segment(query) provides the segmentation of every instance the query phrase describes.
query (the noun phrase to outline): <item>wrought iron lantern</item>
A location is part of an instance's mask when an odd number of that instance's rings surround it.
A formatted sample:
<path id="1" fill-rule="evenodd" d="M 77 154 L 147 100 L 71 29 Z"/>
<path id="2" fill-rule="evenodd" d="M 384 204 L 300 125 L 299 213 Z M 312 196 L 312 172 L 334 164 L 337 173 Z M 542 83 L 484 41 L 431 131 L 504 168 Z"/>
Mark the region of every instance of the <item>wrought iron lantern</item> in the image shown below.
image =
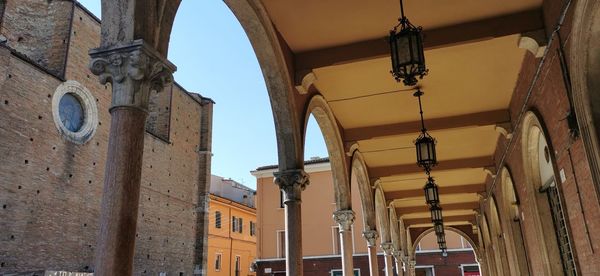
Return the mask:
<path id="1" fill-rule="evenodd" d="M 430 205 L 431 206 L 438 205 L 440 201 L 439 199 L 439 195 L 438 188 L 434 181 L 434 179 L 430 176 L 429 176 L 425 186 L 424 187 L 424 188 L 426 203 Z M 441 214 L 441 208 L 440 210 L 440 216 Z M 433 212 L 432 210 L 432 214 L 433 216 Z"/>
<path id="2" fill-rule="evenodd" d="M 404 14 L 403 2 L 400 0 L 400 6 L 401 16 L 398 24 L 390 32 L 389 41 L 391 53 L 392 65 L 392 74 L 397 81 L 403 80 L 403 83 L 407 86 L 412 86 L 417 84 L 417 76 L 422 79 L 428 72 L 425 65 L 424 51 L 422 35 L 422 27 L 417 27 L 412 24 Z"/>
<path id="3" fill-rule="evenodd" d="M 438 244 L 444 243 L 445 245 L 446 241 L 445 238 L 445 234 L 440 234 L 442 235 L 437 235 L 437 240 Z"/>
<path id="4" fill-rule="evenodd" d="M 421 121 L 421 133 L 419 137 L 415 140 L 417 163 L 420 167 L 424 167 L 428 174 L 432 167 L 437 166 L 436 147 L 436 140 L 432 136 L 428 134 L 424 124 L 422 105 L 421 101 L 421 97 L 424 93 L 419 89 L 412 95 L 418 98 L 419 106 Z"/>
<path id="5" fill-rule="evenodd" d="M 446 242 L 442 242 L 444 243 L 438 243 L 440 251 L 441 250 L 443 251 L 441 252 L 446 252 L 447 248 Z"/>
<path id="6" fill-rule="evenodd" d="M 439 222 L 443 222 L 442 212 L 442 208 L 439 205 L 435 204 L 437 205 L 433 205 L 430 209 L 432 222 L 434 223 Z"/>
<path id="7" fill-rule="evenodd" d="M 436 234 L 443 234 L 444 232 L 444 227 L 442 222 L 436 222 L 435 224 L 434 222 L 434 227 L 433 227 Z"/>

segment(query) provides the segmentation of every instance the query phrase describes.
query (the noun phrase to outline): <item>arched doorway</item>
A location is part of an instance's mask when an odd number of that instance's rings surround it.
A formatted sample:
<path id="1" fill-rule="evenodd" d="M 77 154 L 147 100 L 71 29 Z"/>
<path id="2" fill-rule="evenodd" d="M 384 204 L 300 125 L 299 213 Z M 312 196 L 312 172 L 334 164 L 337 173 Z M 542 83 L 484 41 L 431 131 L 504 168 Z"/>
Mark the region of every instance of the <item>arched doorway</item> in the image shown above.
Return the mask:
<path id="1" fill-rule="evenodd" d="M 510 270 L 507 256 L 506 252 L 505 239 L 506 235 L 501 227 L 501 223 L 497 208 L 496 202 L 493 196 L 489 198 L 489 214 L 491 221 L 489 227 L 490 235 L 492 246 L 494 253 L 496 269 L 498 275 L 508 275 Z"/>
<path id="2" fill-rule="evenodd" d="M 506 239 L 507 254 L 511 264 L 510 268 L 512 275 L 527 275 L 531 274 L 528 263 L 529 263 L 527 253 L 525 249 L 524 238 L 521 225 L 520 204 L 514 184 L 508 168 L 504 167 L 501 172 L 502 198 L 500 207 L 506 217 L 503 221 L 503 227 L 508 235 L 505 235 Z"/>
<path id="3" fill-rule="evenodd" d="M 543 126 L 536 115 L 530 111 L 525 115 L 522 140 L 524 170 L 526 175 L 527 182 L 526 186 L 531 202 L 533 221 L 536 233 L 541 237 L 538 244 L 546 270 L 545 273 L 549 275 L 577 275 L 575 261 L 564 206 L 559 185 L 556 180 L 553 156 L 553 152 L 547 140 Z"/>

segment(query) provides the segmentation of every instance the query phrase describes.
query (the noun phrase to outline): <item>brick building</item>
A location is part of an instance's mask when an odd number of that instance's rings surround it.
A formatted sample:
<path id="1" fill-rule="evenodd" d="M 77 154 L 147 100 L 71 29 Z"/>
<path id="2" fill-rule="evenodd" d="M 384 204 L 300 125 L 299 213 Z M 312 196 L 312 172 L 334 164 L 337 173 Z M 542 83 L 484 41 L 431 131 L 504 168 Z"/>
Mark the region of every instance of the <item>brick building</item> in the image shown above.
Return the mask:
<path id="1" fill-rule="evenodd" d="M 311 206 L 303 205 L 303 222 L 304 270 L 307 275 L 341 275 L 342 271 L 341 246 L 339 227 L 332 217 L 335 206 L 333 190 L 333 181 L 330 163 L 327 158 L 315 158 L 305 162 L 305 169 L 311 179 L 311 184 L 304 192 L 306 197 L 310 198 Z M 257 275 L 285 275 L 285 229 L 283 211 L 283 200 L 282 195 L 277 186 L 273 185 L 273 174 L 277 167 L 272 165 L 258 168 L 251 173 L 257 178 L 257 214 L 258 220 Z M 433 232 L 427 233 L 416 240 L 415 248 L 416 264 L 416 275 L 422 276 L 445 275 L 469 275 L 468 272 L 479 272 L 478 264 L 469 241 L 457 233 L 449 231 L 446 238 L 448 245 L 447 256 L 443 256 L 441 251 L 437 247 L 436 238 Z M 369 275 L 368 244 L 362 236 L 362 230 L 363 213 L 358 210 L 352 230 L 352 251 L 355 275 Z M 384 258 L 382 250 L 378 250 L 377 254 L 381 269 L 380 273 L 384 273 L 383 269 Z M 353 204 L 360 205 L 360 196 L 356 193 L 353 197 Z M 357 189 L 357 183 L 353 182 L 353 188 Z M 468 274 L 462 274 L 466 268 Z"/>
<path id="2" fill-rule="evenodd" d="M 213 276 L 220 275 L 243 276 L 256 275 L 252 270 L 252 265 L 256 258 L 257 219 L 254 200 L 255 196 L 255 191 L 233 180 L 213 175 L 211 180 L 208 227 L 208 248 L 207 276 Z"/>
<path id="3" fill-rule="evenodd" d="M 9 0 L 0 2 L 1 39 L 0 54 L 0 275 L 7 273 L 50 270 L 55 271 L 90 272 L 95 270 L 94 261 L 100 227 L 101 202 L 111 121 L 109 111 L 111 104 L 111 84 L 101 85 L 89 68 L 90 59 L 88 51 L 100 44 L 100 21 L 74 1 Z M 159 93 L 152 93 L 149 104 L 149 115 L 146 124 L 137 228 L 135 237 L 134 275 L 192 275 L 203 259 L 205 203 L 210 172 L 212 101 L 173 83 Z"/>
<path id="4" fill-rule="evenodd" d="M 302 259 L 310 241 L 303 236 L 305 208 L 315 208 L 302 193 L 311 184 L 304 165 L 306 119 L 314 115 L 326 141 L 333 179 L 333 203 L 329 210 L 321 209 L 312 212 L 330 211 L 340 229 L 340 247 L 343 275 L 353 275 L 353 229 L 355 214 L 362 210 L 362 227 L 355 226 L 367 242 L 370 275 L 378 275 L 381 270 L 376 251 L 383 250 L 386 276 L 391 276 L 395 267 L 409 267 L 403 274 L 416 274 L 414 249 L 418 238 L 432 231 L 454 231 L 469 239 L 484 275 L 597 275 L 600 271 L 600 236 L 594 232 L 600 225 L 600 71 L 598 43 L 600 39 L 600 0 L 404 1 L 405 7 L 394 1 L 352 1 L 224 0 L 245 30 L 262 69 L 273 112 L 279 160 L 273 176 L 283 195 L 281 215 L 285 220 L 283 240 L 287 275 L 300 276 L 314 267 Z M 139 194 L 141 170 L 148 164 L 142 157 L 148 102 L 158 100 L 149 92 L 165 90 L 175 66 L 166 60 L 170 34 L 180 0 L 157 0 L 146 6 L 135 0 L 103 0 L 104 23 L 101 38 L 81 49 L 91 48 L 91 70 L 112 92 L 106 163 L 102 208 L 95 271 L 97 275 L 130 275 L 137 256 L 154 256 L 134 248 L 138 206 Z M 437 141 L 437 162 L 416 162 L 414 140 L 428 131 Z M 55 70 L 61 68 L 54 52 L 61 43 L 60 32 L 29 30 L 45 36 L 44 53 L 52 53 L 51 58 L 31 56 Z M 402 41 L 385 39 L 406 22 L 405 16 L 422 28 L 423 40 L 411 38 L 411 48 Z M 423 186 L 427 182 L 438 188 L 440 197 L 431 204 L 423 199 Z M 17 30 L 22 26 L 55 17 L 57 13 L 47 13 L 13 26 L 3 24 L 2 29 Z M 43 169 L 34 171 L 10 170 L 10 174 L 23 174 L 36 179 L 46 176 Z M 22 157 L 9 163 L 33 168 L 35 163 Z M 37 222 L 41 215 L 13 222 L 22 225 Z M 63 130 L 67 138 L 78 142 L 90 135 L 73 135 Z M 443 210 L 433 224 L 431 212 L 440 205 Z M 66 177 L 71 179 L 90 168 L 82 166 Z M 14 82 L 18 76 L 4 73 L 4 84 Z M 35 85 L 31 80 L 44 79 L 38 75 L 25 77 L 26 85 Z M 27 37 L 5 35 L 13 41 L 24 42 Z M 41 5 L 62 5 L 65 1 L 37 2 Z M 13 99 L 7 99 L 2 108 L 12 108 Z M 68 127 L 77 126 L 81 121 L 66 120 Z M 26 128 L 14 135 L 26 139 Z M 32 14 L 29 9 L 17 8 L 17 12 Z M 413 57 L 407 64 L 395 59 Z M 2 239 L 17 240 L 18 233 Z M 21 150 L 8 159 L 28 152 Z M 357 194 L 360 198 L 359 204 L 353 203 Z M 200 152 L 211 152 L 201 145 Z M 98 126 L 107 119 L 100 116 Z M 44 241 L 46 236 L 30 239 Z M 196 252 L 206 252 L 198 245 Z"/>

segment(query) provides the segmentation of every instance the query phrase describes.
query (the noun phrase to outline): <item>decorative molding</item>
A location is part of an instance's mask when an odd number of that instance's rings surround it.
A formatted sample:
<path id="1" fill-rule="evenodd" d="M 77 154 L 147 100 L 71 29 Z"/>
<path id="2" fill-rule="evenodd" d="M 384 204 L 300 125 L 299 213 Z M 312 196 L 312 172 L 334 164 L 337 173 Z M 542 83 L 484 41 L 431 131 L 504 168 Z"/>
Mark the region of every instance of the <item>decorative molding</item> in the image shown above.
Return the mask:
<path id="1" fill-rule="evenodd" d="M 308 94 L 310 91 L 314 89 L 313 84 L 314 86 L 314 83 L 317 79 L 316 75 L 311 71 L 311 72 L 307 74 L 302 78 L 301 85 L 297 85 L 296 88 L 299 93 L 299 94 L 304 95 Z"/>
<path id="2" fill-rule="evenodd" d="M 537 58 L 539 58 L 543 56 L 547 46 L 547 39 L 544 29 L 522 33 L 519 38 L 518 45 L 519 48 L 528 50 L 530 52 Z"/>
<path id="3" fill-rule="evenodd" d="M 285 197 L 284 203 L 286 204 L 293 201 L 301 202 L 301 193 L 306 187 L 309 183 L 309 176 L 304 170 L 300 169 L 294 170 L 288 170 L 274 173 L 275 178 L 274 183 L 279 186 L 282 191 L 284 191 Z"/>
<path id="4" fill-rule="evenodd" d="M 175 66 L 163 58 L 153 49 L 142 40 L 135 40 L 129 44 L 106 48 L 99 48 L 90 50 L 91 61 L 89 66 L 92 73 L 99 76 L 101 84 L 111 83 L 113 90 L 111 108 L 127 106 L 141 109 L 147 112 L 148 107 L 149 95 L 151 91 L 156 91 L 160 92 L 164 87 L 173 82 L 172 73 L 176 70 Z"/>
<path id="5" fill-rule="evenodd" d="M 497 175 L 497 170 L 495 166 L 485 166 L 483 169 L 487 174 L 493 178 L 495 178 Z"/>
<path id="6" fill-rule="evenodd" d="M 496 124 L 494 129 L 503 136 L 507 139 L 512 139 L 513 135 L 512 130 L 512 126 L 510 122 L 505 122 L 507 123 L 502 123 Z"/>
<path id="7" fill-rule="evenodd" d="M 338 210 L 333 213 L 333 218 L 336 223 L 338 223 L 341 232 L 351 231 L 352 223 L 353 225 L 356 216 L 355 215 L 354 211 L 350 210 Z"/>
<path id="8" fill-rule="evenodd" d="M 365 240 L 367 241 L 367 245 L 370 247 L 372 247 L 376 246 L 376 240 L 379 236 L 376 230 L 365 230 L 367 231 L 363 231 L 362 235 Z"/>
<path id="9" fill-rule="evenodd" d="M 387 256 L 391 256 L 393 251 L 393 246 L 391 242 L 385 242 L 380 245 L 382 250 L 383 250 L 385 255 Z"/>
<path id="10" fill-rule="evenodd" d="M 53 95 L 52 100 L 52 112 L 54 123 L 62 137 L 76 144 L 83 144 L 90 140 L 95 134 L 98 124 L 98 112 L 95 98 L 89 90 L 77 81 L 69 80 L 58 86 Z M 84 122 L 78 131 L 74 132 L 66 128 L 63 124 L 60 117 L 60 101 L 65 94 L 71 94 L 77 98 L 83 110 Z"/>

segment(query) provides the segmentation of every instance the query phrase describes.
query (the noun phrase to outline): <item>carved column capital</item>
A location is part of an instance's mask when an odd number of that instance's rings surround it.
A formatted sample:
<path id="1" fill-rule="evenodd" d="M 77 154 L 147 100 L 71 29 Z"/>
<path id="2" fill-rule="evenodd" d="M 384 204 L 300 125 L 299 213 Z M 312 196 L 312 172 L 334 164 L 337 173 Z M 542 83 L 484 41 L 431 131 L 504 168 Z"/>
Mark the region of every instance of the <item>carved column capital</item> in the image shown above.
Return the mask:
<path id="1" fill-rule="evenodd" d="M 366 240 L 369 247 L 373 247 L 376 246 L 376 240 L 378 237 L 379 236 L 377 231 L 375 230 L 365 230 L 367 231 L 363 231 L 362 235 L 365 239 Z"/>
<path id="2" fill-rule="evenodd" d="M 341 232 L 348 231 L 350 231 L 355 218 L 355 213 L 351 210 L 338 210 L 333 213 L 333 218 L 336 223 L 338 223 Z"/>
<path id="3" fill-rule="evenodd" d="M 294 201 L 301 202 L 301 193 L 306 187 L 309 183 L 309 176 L 304 170 L 300 169 L 294 170 L 288 170 L 276 172 L 274 174 L 274 183 L 279 186 L 282 191 L 284 191 L 285 197 L 284 203 L 287 204 Z"/>
<path id="4" fill-rule="evenodd" d="M 381 246 L 382 250 L 383 250 L 385 255 L 387 256 L 391 256 L 393 251 L 393 244 L 390 242 L 385 242 L 387 243 L 382 243 Z"/>
<path id="5" fill-rule="evenodd" d="M 395 258 L 400 261 L 401 259 L 402 261 L 402 251 L 400 250 L 394 250 L 396 249 L 392 250 L 392 254 L 394 257 Z"/>
<path id="6" fill-rule="evenodd" d="M 160 92 L 167 85 L 173 82 L 172 74 L 177 68 L 164 58 L 150 46 L 146 44 L 143 40 L 135 40 L 128 44 L 105 48 L 92 49 L 89 53 L 91 57 L 90 65 L 90 69 L 93 74 L 98 75 L 102 84 L 111 83 L 113 91 L 111 108 L 124 106 L 137 108 L 147 111 L 150 92 L 155 91 Z"/>

